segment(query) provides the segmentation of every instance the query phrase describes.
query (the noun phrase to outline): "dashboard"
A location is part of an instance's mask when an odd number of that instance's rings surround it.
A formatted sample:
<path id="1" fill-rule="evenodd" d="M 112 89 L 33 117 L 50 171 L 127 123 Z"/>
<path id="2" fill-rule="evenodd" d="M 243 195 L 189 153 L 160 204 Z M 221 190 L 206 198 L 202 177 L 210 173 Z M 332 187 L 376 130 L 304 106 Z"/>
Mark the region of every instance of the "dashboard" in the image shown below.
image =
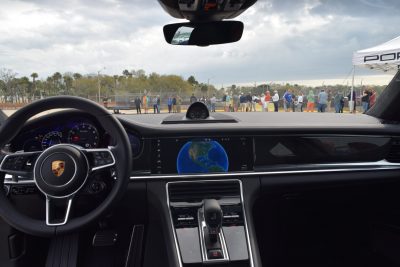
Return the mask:
<path id="1" fill-rule="evenodd" d="M 182 175 L 220 173 L 246 173 L 286 168 L 300 169 L 321 166 L 325 168 L 329 165 L 355 163 L 357 167 L 361 164 L 377 163 L 382 161 L 395 163 L 400 162 L 400 139 L 393 135 L 384 135 L 380 134 L 372 135 L 341 133 L 327 135 L 314 133 L 290 134 L 276 134 L 269 132 L 262 133 L 249 130 L 243 130 L 239 124 L 236 131 L 226 131 L 222 128 L 218 131 L 209 132 L 196 129 L 196 125 L 185 126 L 195 131 L 190 132 L 186 130 L 179 129 L 180 125 L 161 125 L 166 128 L 171 127 L 171 130 L 164 131 L 130 121 L 118 117 L 127 132 L 133 156 L 132 163 L 132 176 L 137 177 L 155 175 Z M 28 122 L 20 133 L 13 140 L 9 145 L 9 151 L 41 151 L 55 144 L 66 143 L 77 145 L 86 148 L 105 148 L 117 142 L 110 133 L 105 132 L 102 126 L 95 118 L 83 113 L 60 112 L 44 116 Z M 143 116 L 131 116 L 140 119 L 152 119 L 155 117 Z"/>
<path id="2" fill-rule="evenodd" d="M 188 124 L 186 120 L 174 119 L 172 124 L 162 124 L 170 115 L 166 114 L 117 116 L 128 136 L 133 155 L 131 166 L 130 183 L 128 189 L 131 194 L 126 194 L 120 212 L 123 221 L 147 215 L 141 222 L 160 222 L 159 216 L 163 216 L 163 226 L 156 224 L 149 232 L 158 229 L 164 231 L 170 245 L 168 254 L 182 253 L 176 257 L 184 263 L 203 262 L 201 251 L 203 246 L 199 237 L 204 233 L 195 227 L 203 225 L 204 215 L 200 211 L 203 199 L 217 199 L 220 203 L 223 216 L 223 229 L 228 249 L 239 249 L 242 253 L 231 253 L 236 257 L 241 254 L 241 259 L 233 257 L 229 260 L 251 259 L 252 252 L 257 255 L 257 243 L 239 243 L 246 239 L 250 241 L 263 235 L 256 233 L 253 226 L 260 218 L 245 215 L 252 211 L 255 196 L 276 191 L 286 199 L 281 190 L 289 188 L 290 198 L 297 195 L 291 191 L 297 184 L 302 186 L 317 183 L 330 186 L 332 181 L 344 182 L 397 177 L 400 166 L 400 126 L 386 124 L 376 119 L 365 115 L 335 117 L 330 114 L 302 114 L 298 113 L 284 114 L 241 113 L 225 115 L 233 118 L 235 122 Z M 8 146 L 11 151 L 40 151 L 59 143 L 69 143 L 88 148 L 103 148 L 116 144 L 112 133 L 107 133 L 95 118 L 81 112 L 64 111 L 33 119 L 28 122 Z M 95 196 L 94 202 L 101 200 L 103 194 L 112 187 L 112 179 L 104 179 L 113 172 L 94 172 L 81 197 L 86 200 L 88 195 Z M 6 182 L 12 195 L 31 194 L 35 187 L 27 176 L 20 185 L 9 177 Z M 260 207 L 265 208 L 264 202 L 257 200 Z M 229 232 L 229 227 L 237 227 L 235 232 Z M 295 125 L 299 120 L 308 125 Z M 385 175 L 377 175 L 377 171 L 385 171 Z"/>

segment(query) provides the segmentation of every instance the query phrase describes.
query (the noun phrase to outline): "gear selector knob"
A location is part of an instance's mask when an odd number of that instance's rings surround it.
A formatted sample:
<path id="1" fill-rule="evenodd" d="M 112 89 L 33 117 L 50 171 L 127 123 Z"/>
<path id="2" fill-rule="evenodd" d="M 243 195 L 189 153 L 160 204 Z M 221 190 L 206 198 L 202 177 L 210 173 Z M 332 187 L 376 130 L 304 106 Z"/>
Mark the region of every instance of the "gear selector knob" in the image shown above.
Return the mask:
<path id="1" fill-rule="evenodd" d="M 222 225 L 222 219 L 223 213 L 221 208 L 217 200 L 213 199 L 205 199 L 203 204 L 204 214 L 204 219 L 207 226 L 210 237 L 210 239 L 214 240 L 216 239 Z"/>

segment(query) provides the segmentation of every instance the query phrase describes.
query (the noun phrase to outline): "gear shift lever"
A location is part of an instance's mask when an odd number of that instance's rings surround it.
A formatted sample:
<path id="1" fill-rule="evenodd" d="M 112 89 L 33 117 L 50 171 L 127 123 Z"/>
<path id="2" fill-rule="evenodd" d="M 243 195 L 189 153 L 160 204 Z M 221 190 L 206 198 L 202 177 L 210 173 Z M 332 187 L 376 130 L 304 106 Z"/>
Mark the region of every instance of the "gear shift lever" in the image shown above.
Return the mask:
<path id="1" fill-rule="evenodd" d="M 223 215 L 222 210 L 217 200 L 213 199 L 205 199 L 203 205 L 204 215 L 204 219 L 208 229 L 209 238 L 211 242 L 216 242 L 218 241 L 218 237 L 222 224 L 222 217 Z"/>

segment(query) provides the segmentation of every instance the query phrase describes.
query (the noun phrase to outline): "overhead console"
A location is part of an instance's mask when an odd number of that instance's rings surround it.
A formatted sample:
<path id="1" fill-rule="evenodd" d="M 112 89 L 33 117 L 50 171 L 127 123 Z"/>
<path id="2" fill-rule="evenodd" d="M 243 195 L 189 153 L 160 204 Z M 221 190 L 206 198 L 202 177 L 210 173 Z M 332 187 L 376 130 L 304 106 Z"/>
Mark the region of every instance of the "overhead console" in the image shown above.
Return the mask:
<path id="1" fill-rule="evenodd" d="M 176 243 L 176 247 L 182 266 L 202 266 L 203 264 L 208 266 L 221 265 L 225 264 L 229 266 L 254 266 L 251 264 L 252 258 L 245 212 L 242 201 L 242 193 L 241 182 L 238 180 L 226 180 L 224 181 L 171 182 L 167 184 L 168 205 L 172 222 L 174 235 Z"/>
<path id="2" fill-rule="evenodd" d="M 158 0 L 161 5 L 166 12 L 172 16 L 176 18 L 185 18 L 192 21 L 199 20 L 215 20 L 230 19 L 236 17 L 242 13 L 256 2 L 258 0 L 202 0 L 204 1 L 196 0 Z"/>

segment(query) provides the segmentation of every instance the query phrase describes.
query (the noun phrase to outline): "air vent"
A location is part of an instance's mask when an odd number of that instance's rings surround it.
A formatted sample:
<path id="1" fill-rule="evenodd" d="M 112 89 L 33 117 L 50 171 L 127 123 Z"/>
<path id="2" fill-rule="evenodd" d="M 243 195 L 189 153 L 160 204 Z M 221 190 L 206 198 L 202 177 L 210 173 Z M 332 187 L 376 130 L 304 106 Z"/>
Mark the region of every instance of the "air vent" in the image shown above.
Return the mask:
<path id="1" fill-rule="evenodd" d="M 395 163 L 400 163 L 400 139 L 398 138 L 394 138 L 393 140 L 392 138 L 391 146 L 390 150 L 386 158 L 387 161 Z"/>
<path id="2" fill-rule="evenodd" d="M 239 182 L 200 182 L 186 182 L 184 183 L 174 183 L 169 185 L 169 197 L 171 202 L 185 202 L 200 201 L 209 198 L 218 199 L 232 197 L 240 197 L 240 186 Z"/>

